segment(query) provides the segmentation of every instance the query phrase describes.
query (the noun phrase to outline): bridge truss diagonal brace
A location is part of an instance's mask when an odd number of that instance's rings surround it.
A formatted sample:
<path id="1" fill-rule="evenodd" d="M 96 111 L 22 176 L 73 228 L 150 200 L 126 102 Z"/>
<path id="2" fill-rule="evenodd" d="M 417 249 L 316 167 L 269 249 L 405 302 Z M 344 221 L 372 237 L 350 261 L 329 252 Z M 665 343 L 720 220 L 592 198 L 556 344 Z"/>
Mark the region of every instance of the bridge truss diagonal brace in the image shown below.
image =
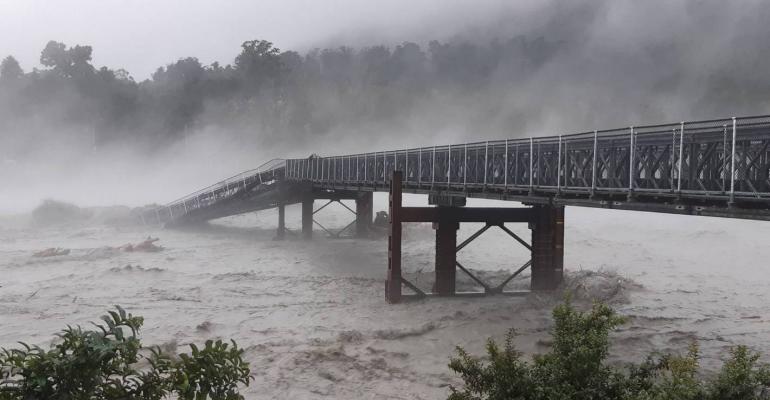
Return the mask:
<path id="1" fill-rule="evenodd" d="M 339 238 L 352 227 L 355 226 L 356 236 L 361 237 L 365 236 L 371 227 L 373 216 L 373 192 L 359 193 L 352 197 L 356 204 L 355 210 L 341 201 L 348 198 L 324 196 L 320 198 L 329 200 L 318 208 L 314 210 L 314 201 L 320 197 L 309 195 L 302 199 L 302 228 L 303 238 L 308 239 L 312 239 L 314 223 L 331 237 Z M 315 219 L 314 216 L 330 205 L 336 202 L 355 216 L 355 219 L 342 228 L 336 231 L 328 228 Z"/>
<path id="2" fill-rule="evenodd" d="M 399 303 L 402 299 L 402 285 L 407 286 L 421 297 L 429 295 L 449 296 L 458 294 L 455 287 L 456 269 L 460 269 L 484 288 L 484 293 L 474 293 L 470 295 L 501 294 L 509 282 L 528 268 L 532 269 L 531 290 L 553 290 L 561 283 L 563 272 L 563 235 L 564 207 L 548 205 L 538 205 L 522 208 L 416 207 L 402 207 L 402 173 L 394 170 L 390 185 L 389 205 L 390 217 L 390 231 L 388 245 L 388 271 L 386 283 L 386 300 L 391 303 Z M 474 275 L 456 260 L 456 254 L 492 226 L 497 226 L 530 251 L 533 257 L 498 286 L 492 287 Z M 436 231 L 436 279 L 432 293 L 426 294 L 402 277 L 401 256 L 402 225 L 406 222 L 432 222 Z M 461 222 L 482 222 L 486 225 L 457 246 L 457 231 Z M 531 245 L 503 225 L 507 222 L 527 222 L 532 232 Z"/>
<path id="3" fill-rule="evenodd" d="M 455 260 L 456 266 L 478 284 L 483 287 L 485 293 L 494 294 L 502 294 L 506 285 L 517 276 L 531 266 L 532 260 L 530 259 L 509 276 L 500 284 L 496 286 L 492 286 L 480 279 L 463 266 L 460 262 Z M 531 252 L 532 248 L 530 244 L 525 241 L 505 226 L 504 223 L 487 223 L 480 229 L 465 240 L 456 249 L 457 254 L 465 247 L 481 236 L 485 232 L 490 228 L 496 226 L 513 238 L 524 247 Z"/>

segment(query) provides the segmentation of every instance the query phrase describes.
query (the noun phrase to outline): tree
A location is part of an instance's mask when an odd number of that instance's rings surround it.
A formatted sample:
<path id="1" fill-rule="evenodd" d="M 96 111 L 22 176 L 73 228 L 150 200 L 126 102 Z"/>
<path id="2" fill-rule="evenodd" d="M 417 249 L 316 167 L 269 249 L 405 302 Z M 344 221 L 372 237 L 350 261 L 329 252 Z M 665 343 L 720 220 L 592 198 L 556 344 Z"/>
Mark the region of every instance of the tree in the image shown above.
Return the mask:
<path id="1" fill-rule="evenodd" d="M 697 344 L 692 344 L 685 355 L 668 354 L 660 356 L 649 355 L 641 364 L 630 364 L 625 368 L 608 363 L 609 333 L 625 321 L 609 307 L 598 303 L 588 312 L 579 312 L 568 301 L 554 308 L 553 344 L 550 352 L 532 357 L 534 362 L 527 362 L 512 344 L 516 333 L 511 331 L 503 348 L 490 338 L 486 347 L 487 361 L 474 357 L 458 346 L 458 356 L 451 359 L 449 367 L 461 377 L 464 383 L 462 390 L 451 388 L 450 400 L 592 400 L 596 399 L 619 400 L 764 400 L 770 399 L 770 367 L 758 362 L 759 355 L 751 352 L 744 346 L 738 346 L 730 350 L 730 356 L 717 375 L 705 381 L 699 372 Z"/>
<path id="2" fill-rule="evenodd" d="M 0 64 L 0 81 L 12 81 L 16 80 L 20 78 L 25 74 L 18 62 L 14 57 L 10 55 L 4 58 Z"/>
<path id="3" fill-rule="evenodd" d="M 243 352 L 236 344 L 208 340 L 202 348 L 190 344 L 190 354 L 169 355 L 156 348 L 143 348 L 138 335 L 144 319 L 126 312 L 121 307 L 102 317 L 103 324 L 93 324 L 97 329 L 85 330 L 80 327 L 69 327 L 61 332 L 50 350 L 24 344 L 18 349 L 0 349 L 0 400 L 46 399 L 78 399 L 121 400 L 128 399 L 161 400 L 174 394 L 181 400 L 236 400 L 244 398 L 238 393 L 238 385 L 248 385 L 251 380 L 249 366 L 242 358 Z"/>
<path id="4" fill-rule="evenodd" d="M 280 49 L 274 47 L 271 42 L 263 40 L 252 40 L 241 43 L 242 50 L 235 60 L 235 68 L 241 77 L 245 92 L 250 95 L 254 95 L 267 85 L 271 83 L 279 82 L 284 69 L 280 55 Z"/>
<path id="5" fill-rule="evenodd" d="M 52 68 L 56 72 L 65 77 L 74 78 L 86 78 L 95 72 L 94 68 L 90 63 L 92 56 L 92 47 L 77 45 L 68 49 L 64 43 L 53 41 L 49 41 L 44 49 L 41 53 L 40 61 L 42 65 Z"/>

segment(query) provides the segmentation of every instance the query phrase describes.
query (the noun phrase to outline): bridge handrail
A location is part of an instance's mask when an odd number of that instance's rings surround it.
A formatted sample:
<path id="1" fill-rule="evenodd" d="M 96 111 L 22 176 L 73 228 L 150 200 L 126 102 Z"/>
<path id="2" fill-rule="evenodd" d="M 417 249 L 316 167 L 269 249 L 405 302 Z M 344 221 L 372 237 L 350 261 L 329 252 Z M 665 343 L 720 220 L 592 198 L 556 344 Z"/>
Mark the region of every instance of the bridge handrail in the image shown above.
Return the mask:
<path id="1" fill-rule="evenodd" d="M 262 183 L 263 177 L 266 173 L 272 173 L 264 183 L 274 179 L 277 171 L 285 168 L 286 160 L 276 158 L 262 164 L 256 168 L 248 170 L 224 179 L 214 184 L 165 204 L 140 213 L 141 219 L 145 222 L 154 220 L 161 224 L 166 220 L 174 220 L 174 209 L 182 209 L 183 214 L 216 201 L 224 195 L 225 197 L 232 193 L 231 190 L 243 190 L 250 184 L 257 182 Z M 217 193 L 224 190 L 223 194 Z"/>
<path id="2" fill-rule="evenodd" d="M 770 198 L 770 180 L 763 168 L 770 165 L 770 114 L 628 127 L 549 136 L 493 140 L 323 157 L 315 159 L 287 159 L 287 179 L 333 184 L 348 183 L 356 185 L 386 184 L 389 179 L 386 172 L 395 168 L 405 171 L 404 184 L 430 185 L 433 190 L 436 183 L 447 189 L 453 186 L 481 185 L 506 189 L 510 186 L 561 190 L 567 188 L 584 192 L 609 191 L 614 192 L 655 191 L 668 193 L 697 192 L 710 196 L 717 192 L 733 201 L 734 196 Z M 583 165 L 564 166 L 575 156 L 583 157 Z M 610 166 L 600 158 L 610 153 L 614 163 Z M 517 181 L 511 182 L 513 164 L 517 164 Z M 525 164 L 510 160 L 514 155 L 529 163 Z M 701 164 L 704 158 L 710 158 L 707 171 Z M 690 147 L 701 144 L 703 149 Z M 594 153 L 606 153 L 597 157 Z"/>
<path id="3" fill-rule="evenodd" d="M 286 161 L 285 159 L 274 158 L 253 169 L 248 170 L 224 179 L 216 183 L 167 203 L 160 207 L 168 207 L 193 198 L 197 196 L 211 191 L 212 190 L 218 189 L 232 182 L 240 182 L 245 178 L 255 176 L 256 174 L 266 172 L 280 168 L 284 166 Z"/>

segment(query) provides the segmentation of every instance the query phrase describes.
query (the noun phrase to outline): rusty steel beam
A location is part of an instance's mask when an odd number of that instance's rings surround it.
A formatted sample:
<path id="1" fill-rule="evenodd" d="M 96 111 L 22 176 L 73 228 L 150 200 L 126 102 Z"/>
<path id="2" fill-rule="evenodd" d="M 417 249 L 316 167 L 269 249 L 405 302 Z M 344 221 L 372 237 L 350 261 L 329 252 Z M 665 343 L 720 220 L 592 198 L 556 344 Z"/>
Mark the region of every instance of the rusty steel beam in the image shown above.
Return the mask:
<path id="1" fill-rule="evenodd" d="M 532 247 L 531 290 L 551 290 L 556 289 L 563 279 L 563 272 L 564 208 L 551 206 L 535 206 L 537 218 L 532 224 Z"/>
<path id="2" fill-rule="evenodd" d="M 462 207 L 403 207 L 401 210 L 401 222 L 438 222 L 442 221 L 461 222 L 481 222 L 496 225 L 507 222 L 532 222 L 534 218 L 533 214 L 529 208 L 495 208 L 491 207 L 487 208 L 483 207 L 476 208 Z"/>
<path id="3" fill-rule="evenodd" d="M 398 171 L 394 171 L 390 183 L 389 206 L 390 225 L 388 243 L 388 269 L 386 283 L 386 300 L 390 303 L 399 303 L 402 297 L 401 284 L 402 286 L 401 257 L 402 223 L 401 217 L 402 211 L 402 173 Z"/>
<path id="4" fill-rule="evenodd" d="M 457 230 L 459 229 L 459 223 L 447 220 L 441 220 L 435 224 L 436 237 L 435 242 L 435 283 L 434 292 L 439 295 L 446 296 L 455 294 L 456 278 Z"/>

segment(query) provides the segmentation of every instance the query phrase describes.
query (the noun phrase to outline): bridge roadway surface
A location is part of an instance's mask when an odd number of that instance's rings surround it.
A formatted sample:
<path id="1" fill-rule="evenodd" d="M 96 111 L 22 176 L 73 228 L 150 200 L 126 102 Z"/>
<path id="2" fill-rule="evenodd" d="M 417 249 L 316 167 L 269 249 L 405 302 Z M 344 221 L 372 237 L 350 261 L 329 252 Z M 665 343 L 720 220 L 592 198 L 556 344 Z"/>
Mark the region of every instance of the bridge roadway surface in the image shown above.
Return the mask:
<path id="1" fill-rule="evenodd" d="M 403 192 L 508 200 L 531 204 L 594 207 L 767 220 L 770 215 L 770 116 L 755 116 L 624 128 L 555 136 L 500 140 L 303 159 L 276 159 L 142 214 L 144 221 L 172 224 L 211 219 L 300 202 L 307 191 L 344 193 L 388 191 L 393 170 L 403 171 Z"/>

